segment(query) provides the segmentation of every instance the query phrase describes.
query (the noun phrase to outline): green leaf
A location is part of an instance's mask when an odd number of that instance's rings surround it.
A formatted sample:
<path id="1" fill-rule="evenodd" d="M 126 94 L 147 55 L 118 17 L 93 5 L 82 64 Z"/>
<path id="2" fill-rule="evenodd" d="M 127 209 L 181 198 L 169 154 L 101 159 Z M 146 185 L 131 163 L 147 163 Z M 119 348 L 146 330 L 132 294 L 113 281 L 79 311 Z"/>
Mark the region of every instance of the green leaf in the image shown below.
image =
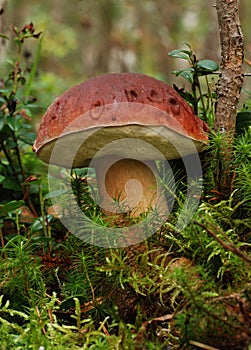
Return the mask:
<path id="1" fill-rule="evenodd" d="M 14 149 L 17 145 L 17 144 L 12 138 L 8 138 L 6 141 L 6 144 L 5 145 L 8 150 Z"/>
<path id="2" fill-rule="evenodd" d="M 22 191 L 22 187 L 17 183 L 18 182 L 10 178 L 5 178 L 2 183 L 4 189 L 6 189 L 14 191 L 20 192 Z M 3 161 L 2 162 L 3 164 Z"/>
<path id="3" fill-rule="evenodd" d="M 47 223 L 51 222 L 53 218 L 53 215 L 47 215 L 46 218 L 46 222 L 44 222 L 45 218 L 41 217 L 37 218 L 32 224 L 30 228 L 33 233 L 38 231 L 43 230 L 44 227 L 43 224 L 47 225 Z"/>
<path id="4" fill-rule="evenodd" d="M 20 46 L 23 44 L 17 36 L 15 39 L 14 37 L 14 42 Z"/>
<path id="5" fill-rule="evenodd" d="M 173 71 L 173 73 L 177 76 L 181 76 L 192 84 L 193 82 L 193 75 L 194 71 L 191 67 L 190 69 L 181 70 Z"/>
<path id="6" fill-rule="evenodd" d="M 25 106 L 28 108 L 40 109 L 42 107 L 38 104 L 34 103 L 27 103 Z"/>
<path id="7" fill-rule="evenodd" d="M 21 128 L 22 124 L 22 122 L 20 118 L 15 117 L 8 115 L 6 118 L 7 125 L 8 125 L 11 130 L 15 132 L 19 130 Z"/>
<path id="8" fill-rule="evenodd" d="M 21 76 L 18 78 L 18 82 L 19 82 L 23 85 L 27 84 L 26 83 L 26 81 L 25 77 Z"/>
<path id="9" fill-rule="evenodd" d="M 3 216 L 7 214 L 7 213 L 19 208 L 23 205 L 24 205 L 25 202 L 22 200 L 18 200 L 20 201 L 13 201 L 9 202 L 6 204 L 0 206 L 0 216 Z"/>
<path id="10" fill-rule="evenodd" d="M 6 99 L 5 98 L 0 96 L 0 102 L 3 102 L 1 103 L 6 104 Z"/>
<path id="11" fill-rule="evenodd" d="M 43 229 L 42 218 L 39 218 L 35 220 L 32 224 L 30 228 L 31 228 L 31 230 L 33 233 L 39 231 Z"/>
<path id="12" fill-rule="evenodd" d="M 179 58 L 187 60 L 189 60 L 190 56 L 191 56 L 191 52 L 187 50 L 173 50 L 169 52 L 168 55 L 172 57 Z"/>
<path id="13" fill-rule="evenodd" d="M 0 133 L 0 142 L 4 142 L 6 140 L 10 137 L 12 136 L 11 133 L 11 131 L 8 125 L 5 124 Z"/>
<path id="14" fill-rule="evenodd" d="M 3 128 L 5 123 L 5 119 L 4 116 L 0 116 L 0 132 Z"/>
<path id="15" fill-rule="evenodd" d="M 9 115 L 6 117 L 7 124 L 12 131 L 15 131 L 15 118 Z"/>
<path id="16" fill-rule="evenodd" d="M 185 70 L 181 72 L 180 75 L 181 76 L 185 79 L 190 83 L 192 84 L 193 82 L 193 73 L 190 71 Z"/>
<path id="17" fill-rule="evenodd" d="M 9 166 L 9 163 L 7 159 L 5 158 L 1 158 L 1 165 L 5 166 Z M 7 180 L 7 179 L 6 178 L 6 180 Z"/>
<path id="18" fill-rule="evenodd" d="M 11 93 L 10 92 L 10 90 L 8 89 L 0 89 L 0 93 L 7 94 Z"/>
<path id="19" fill-rule="evenodd" d="M 5 176 L 1 175 L 0 176 L 0 183 L 1 183 L 5 180 Z"/>
<path id="20" fill-rule="evenodd" d="M 206 70 L 210 72 L 214 72 L 214 71 L 218 70 L 218 65 L 215 61 L 204 59 L 205 60 L 198 61 L 196 65 L 200 68 Z"/>
<path id="21" fill-rule="evenodd" d="M 26 144 L 27 144 L 32 146 L 34 143 L 36 136 L 34 133 L 28 133 L 24 135 L 20 135 L 18 138 L 18 139 Z"/>

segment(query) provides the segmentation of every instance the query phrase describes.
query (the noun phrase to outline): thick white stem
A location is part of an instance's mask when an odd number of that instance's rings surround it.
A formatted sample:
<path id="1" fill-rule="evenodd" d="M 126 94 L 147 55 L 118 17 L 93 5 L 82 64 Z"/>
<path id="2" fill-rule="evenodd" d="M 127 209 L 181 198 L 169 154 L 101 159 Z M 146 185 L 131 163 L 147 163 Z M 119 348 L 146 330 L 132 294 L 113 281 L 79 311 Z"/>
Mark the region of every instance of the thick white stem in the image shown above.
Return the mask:
<path id="1" fill-rule="evenodd" d="M 141 214 L 149 212 L 151 210 L 156 210 L 159 215 L 167 215 L 168 207 L 161 187 L 158 183 L 157 174 L 157 170 L 154 162 L 143 162 L 133 159 L 125 159 L 115 160 L 109 157 L 104 157 L 98 161 L 96 170 L 97 180 L 101 201 L 100 205 L 105 213 L 115 214 L 127 213 L 132 217 L 137 217 Z"/>

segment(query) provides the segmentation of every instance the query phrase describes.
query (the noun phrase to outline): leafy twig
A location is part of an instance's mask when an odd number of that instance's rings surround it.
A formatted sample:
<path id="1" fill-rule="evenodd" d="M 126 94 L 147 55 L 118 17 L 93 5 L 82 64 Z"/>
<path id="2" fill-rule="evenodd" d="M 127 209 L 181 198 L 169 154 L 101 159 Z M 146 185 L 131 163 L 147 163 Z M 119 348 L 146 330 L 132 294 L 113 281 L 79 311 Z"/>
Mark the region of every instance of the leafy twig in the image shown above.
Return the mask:
<path id="1" fill-rule="evenodd" d="M 229 250 L 230 251 L 241 258 L 244 262 L 250 265 L 251 265 L 251 259 L 240 251 L 233 243 L 227 243 L 222 240 L 214 231 L 210 229 L 205 225 L 196 221 L 194 221 L 194 223 L 202 228 L 214 238 L 225 250 Z"/>

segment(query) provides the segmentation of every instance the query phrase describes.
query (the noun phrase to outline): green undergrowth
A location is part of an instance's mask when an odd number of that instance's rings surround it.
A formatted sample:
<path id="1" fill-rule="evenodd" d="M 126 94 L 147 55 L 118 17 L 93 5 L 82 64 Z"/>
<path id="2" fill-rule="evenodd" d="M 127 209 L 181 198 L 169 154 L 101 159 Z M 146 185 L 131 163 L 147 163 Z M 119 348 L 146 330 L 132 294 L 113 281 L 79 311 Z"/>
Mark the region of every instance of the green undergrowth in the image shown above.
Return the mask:
<path id="1" fill-rule="evenodd" d="M 125 248 L 112 249 L 93 246 L 83 242 L 66 230 L 55 217 L 46 225 L 50 226 L 50 236 L 46 235 L 42 226 L 33 232 L 34 224 L 23 224 L 19 213 L 15 210 L 15 220 L 12 220 L 12 233 L 3 225 L 2 231 L 4 243 L 1 250 L 1 281 L 0 288 L 2 296 L 0 313 L 2 348 L 29 349 L 62 349 L 165 349 L 169 346 L 174 349 L 192 349 L 198 346 L 209 345 L 219 349 L 248 349 L 250 342 L 251 259 L 250 248 L 251 241 L 250 154 L 251 145 L 250 134 L 247 133 L 236 139 L 232 195 L 227 199 L 214 192 L 203 193 L 198 207 L 190 223 L 180 232 L 175 231 L 175 224 L 184 200 L 184 192 L 176 193 L 176 209 L 170 216 L 170 220 L 163 224 L 162 228 L 143 243 Z M 83 204 L 86 215 L 93 218 L 95 212 L 97 224 L 103 225 L 91 198 L 83 185 L 79 203 Z M 72 181 L 79 181 L 75 174 Z M 8 220 L 14 212 L 8 212 Z M 8 222 L 6 215 L 4 223 Z"/>
<path id="2" fill-rule="evenodd" d="M 251 240 L 251 137 L 250 130 L 242 131 L 236 138 L 233 152 L 231 194 L 227 198 L 217 191 L 220 159 L 221 136 L 211 132 L 209 149 L 201 156 L 203 183 L 199 195 L 190 195 L 191 201 L 185 201 L 190 189 L 180 162 L 172 163 L 176 186 L 168 182 L 168 173 L 161 178 L 163 188 L 167 197 L 172 197 L 173 208 L 167 220 L 147 239 L 140 243 L 122 248 L 105 248 L 89 244 L 78 238 L 63 225 L 51 207 L 58 194 L 49 192 L 46 181 L 47 169 L 30 150 L 35 136 L 32 130 L 31 111 L 37 108 L 30 97 L 21 98 L 30 88 L 23 89 L 27 82 L 31 84 L 35 71 L 29 79 L 18 60 L 13 63 L 10 76 L 4 80 L 4 85 L 0 91 L 0 133 L 1 149 L 0 182 L 1 201 L 0 208 L 0 241 L 1 245 L 0 262 L 0 349 L 35 349 L 39 350 L 60 349 L 145 349 L 149 350 L 170 349 L 251 349 L 251 254 L 250 250 Z M 78 204 L 86 218 L 97 226 L 86 226 L 84 233 L 96 234 L 113 225 L 119 228 L 125 224 L 133 227 L 136 221 L 126 214 L 119 221 L 115 218 L 107 220 L 94 200 L 95 190 L 91 193 L 87 181 L 86 169 L 68 174 L 75 197 L 63 197 L 66 204 L 64 215 L 68 215 L 73 200 Z M 198 79 L 215 70 L 216 66 L 210 61 L 197 61 L 190 48 L 184 52 L 180 50 L 172 53 L 174 57 L 183 53 L 193 66 L 185 76 L 193 85 L 192 101 L 196 101 L 198 111 L 206 101 L 198 84 Z M 20 30 L 13 28 L 20 58 L 23 41 L 29 38 L 39 39 L 32 24 Z M 183 227 L 177 226 L 181 214 L 189 219 Z M 192 80 L 196 70 L 196 83 Z M 31 131 L 27 140 L 27 130 Z M 157 164 L 162 173 L 161 164 Z M 60 176 L 66 176 L 62 170 Z M 79 227 L 79 233 L 85 228 Z"/>

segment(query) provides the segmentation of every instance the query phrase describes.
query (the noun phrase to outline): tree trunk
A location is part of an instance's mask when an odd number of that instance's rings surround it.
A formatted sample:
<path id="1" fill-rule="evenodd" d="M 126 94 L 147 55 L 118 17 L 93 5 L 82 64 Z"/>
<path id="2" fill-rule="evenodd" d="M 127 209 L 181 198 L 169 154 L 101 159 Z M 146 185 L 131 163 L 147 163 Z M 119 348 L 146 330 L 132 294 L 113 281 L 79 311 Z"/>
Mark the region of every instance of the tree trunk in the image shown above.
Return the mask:
<path id="1" fill-rule="evenodd" d="M 217 12 L 221 47 L 221 63 L 220 67 L 221 73 L 217 88 L 217 100 L 215 126 L 215 130 L 222 134 L 222 142 L 220 152 L 220 157 L 221 165 L 217 171 L 222 173 L 220 175 L 220 180 L 218 184 L 218 190 L 227 196 L 231 189 L 231 185 L 232 171 L 231 166 L 233 159 L 233 152 L 232 148 L 234 139 L 237 109 L 244 76 L 243 71 L 243 64 L 244 52 L 243 37 L 239 17 L 238 0 L 216 0 L 216 8 Z"/>
<path id="2" fill-rule="evenodd" d="M 2 14 L 4 13 L 6 0 L 0 0 L 0 32 L 1 34 L 5 34 L 4 31 L 5 33 L 4 27 L 3 18 Z M 3 56 L 4 56 L 4 52 L 6 48 L 6 40 L 4 38 L 0 38 L 0 63 L 2 63 L 4 59 Z"/>

